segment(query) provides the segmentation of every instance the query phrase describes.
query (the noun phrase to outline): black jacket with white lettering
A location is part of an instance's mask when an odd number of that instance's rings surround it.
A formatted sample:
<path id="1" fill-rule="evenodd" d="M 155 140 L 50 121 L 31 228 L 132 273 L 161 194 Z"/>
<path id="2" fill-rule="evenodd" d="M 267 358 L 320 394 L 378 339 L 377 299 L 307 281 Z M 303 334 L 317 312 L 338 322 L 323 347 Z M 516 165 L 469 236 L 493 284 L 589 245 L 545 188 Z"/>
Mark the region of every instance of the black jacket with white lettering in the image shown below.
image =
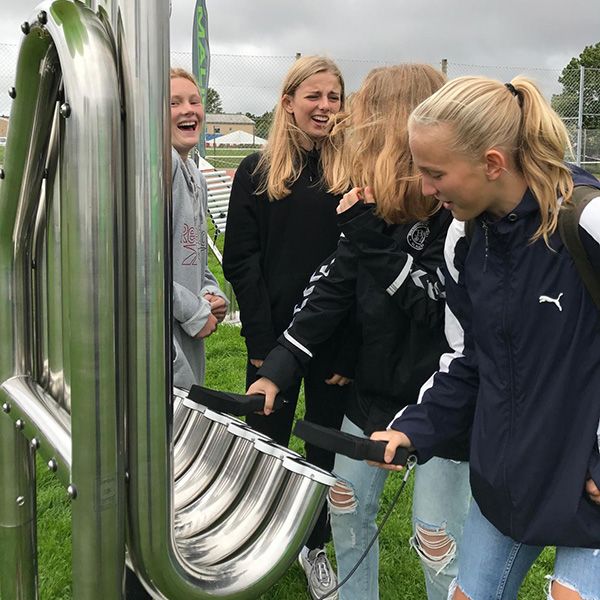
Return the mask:
<path id="1" fill-rule="evenodd" d="M 550 237 L 550 249 L 542 239 L 529 242 L 540 223 L 539 205 L 529 190 L 517 207 L 502 219 L 492 222 L 484 215 L 480 216 L 469 243 L 463 223 L 456 221 L 450 226 L 446 244 L 446 334 L 452 351 L 441 358 L 439 370 L 423 388 L 419 404 L 407 407 L 391 426 L 407 434 L 418 451 L 420 462 L 435 454 L 435 446 L 471 431 L 470 478 L 473 495 L 484 516 L 498 529 L 515 540 L 530 544 L 600 548 L 600 506 L 593 504 L 584 491 L 585 480 L 591 476 L 600 487 L 600 457 L 597 437 L 600 418 L 600 315 L 558 233 Z M 595 268 L 600 272 L 600 192 L 583 210 L 579 226 L 580 237 Z M 600 187 L 600 182 L 573 166 L 575 184 Z"/>
<path id="2" fill-rule="evenodd" d="M 330 334 L 348 313 L 355 311 L 360 345 L 355 377 L 355 399 L 347 409 L 348 417 L 368 434 L 387 425 L 399 408 L 416 401 L 421 384 L 434 372 L 439 357 L 447 348 L 443 332 L 444 296 L 440 270 L 443 264 L 444 238 L 451 219 L 450 213 L 442 209 L 427 222 L 414 222 L 402 225 L 388 225 L 374 213 L 373 206 L 359 203 L 337 218 L 344 235 L 339 241 L 337 251 L 315 272 L 289 327 L 280 338 L 258 373 L 276 382 L 282 390 L 299 376 L 310 359 L 314 348 Z"/>

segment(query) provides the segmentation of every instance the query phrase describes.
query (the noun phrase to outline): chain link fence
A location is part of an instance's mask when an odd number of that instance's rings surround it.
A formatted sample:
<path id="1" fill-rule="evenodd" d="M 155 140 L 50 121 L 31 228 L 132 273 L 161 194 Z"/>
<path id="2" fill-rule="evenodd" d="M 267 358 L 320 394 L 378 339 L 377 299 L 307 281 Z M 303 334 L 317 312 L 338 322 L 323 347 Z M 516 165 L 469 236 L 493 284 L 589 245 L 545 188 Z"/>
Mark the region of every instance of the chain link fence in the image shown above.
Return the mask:
<path id="1" fill-rule="evenodd" d="M 570 133 L 575 161 L 600 174 L 600 69 L 593 68 L 560 70 L 452 63 L 441 61 L 435 66 L 445 70 L 449 78 L 465 75 L 484 75 L 507 82 L 520 73 L 532 78 L 563 119 Z M 261 56 L 212 54 L 210 69 L 210 87 L 217 92 L 214 96 L 223 113 L 247 115 L 254 121 L 252 135 L 266 139 L 282 79 L 297 56 Z M 347 91 L 351 92 L 357 89 L 368 72 L 375 67 L 394 63 L 362 59 L 335 58 L 344 75 Z M 254 149 L 238 145 L 219 146 L 208 136 L 206 158 L 218 168 L 235 168 L 243 156 Z M 18 51 L 18 45 L 0 44 L 0 52 L 4 58 L 0 66 L 0 89 L 8 90 L 13 84 Z M 187 52 L 172 52 L 172 65 L 192 70 L 192 54 Z M 5 93 L 0 95 L 0 115 L 8 116 L 10 111 L 10 97 Z"/>

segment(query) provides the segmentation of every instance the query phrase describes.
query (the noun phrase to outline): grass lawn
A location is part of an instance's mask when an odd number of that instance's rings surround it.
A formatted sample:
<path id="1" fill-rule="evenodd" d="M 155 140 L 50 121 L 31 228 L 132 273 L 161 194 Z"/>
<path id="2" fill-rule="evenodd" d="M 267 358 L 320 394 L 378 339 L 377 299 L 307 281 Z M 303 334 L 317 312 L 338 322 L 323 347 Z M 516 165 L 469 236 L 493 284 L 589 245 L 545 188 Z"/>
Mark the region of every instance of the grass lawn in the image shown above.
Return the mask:
<path id="1" fill-rule="evenodd" d="M 221 168 L 234 169 L 238 167 L 242 159 L 249 154 L 256 152 L 260 148 L 234 148 L 210 147 L 206 149 L 206 154 L 205 158 L 216 168 Z"/>
<path id="2" fill-rule="evenodd" d="M 40 594 L 41 600 L 71 600 L 70 537 L 70 510 L 66 492 L 40 460 L 38 464 L 38 527 Z M 381 535 L 380 586 L 381 600 L 425 600 L 426 596 L 420 565 L 408 542 L 411 528 L 411 504 L 412 476 Z M 245 348 L 238 327 L 223 325 L 207 340 L 207 385 L 219 389 L 240 392 L 244 392 L 245 366 Z M 261 600 L 308 600 L 304 576 L 296 562 L 277 585 L 262 596 Z M 521 590 L 520 600 L 544 600 L 544 576 L 551 571 L 552 552 L 548 549 L 536 564 Z M 382 502 L 382 513 L 386 510 L 401 481 L 400 475 L 395 474 L 388 479 Z M 221 282 L 222 274 L 218 265 L 213 259 L 210 267 Z M 293 437 L 291 445 L 296 451 L 302 451 L 301 441 Z M 298 416 L 302 416 L 303 402 L 302 397 L 298 409 Z M 330 546 L 329 553 L 333 560 L 333 550 Z"/>

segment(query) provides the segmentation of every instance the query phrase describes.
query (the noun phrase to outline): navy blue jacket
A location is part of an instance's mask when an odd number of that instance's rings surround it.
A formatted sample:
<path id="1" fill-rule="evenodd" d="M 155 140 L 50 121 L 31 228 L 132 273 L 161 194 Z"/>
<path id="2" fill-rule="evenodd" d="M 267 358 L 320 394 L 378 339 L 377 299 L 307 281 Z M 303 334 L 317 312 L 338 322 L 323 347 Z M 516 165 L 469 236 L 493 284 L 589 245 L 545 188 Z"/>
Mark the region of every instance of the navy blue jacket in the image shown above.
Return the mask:
<path id="1" fill-rule="evenodd" d="M 600 460 L 598 441 L 600 414 L 600 316 L 557 232 L 551 238 L 552 251 L 542 239 L 530 244 L 529 240 L 540 224 L 539 206 L 529 190 L 514 211 L 494 223 L 485 214 L 479 217 L 470 242 L 465 236 L 463 222 L 453 221 L 446 240 L 446 335 L 452 351 L 441 358 L 439 371 L 424 385 L 417 405 L 407 407 L 390 426 L 407 434 L 418 451 L 421 463 L 431 457 L 437 444 L 461 438 L 471 429 L 470 476 L 473 495 L 486 518 L 498 529 L 515 540 L 529 544 L 600 548 L 600 507 L 590 501 L 583 487 L 590 474 L 600 487 Z M 600 191 L 581 214 L 580 235 L 594 267 L 600 272 Z M 574 166 L 575 185 L 585 184 L 600 188 L 600 182 Z"/>

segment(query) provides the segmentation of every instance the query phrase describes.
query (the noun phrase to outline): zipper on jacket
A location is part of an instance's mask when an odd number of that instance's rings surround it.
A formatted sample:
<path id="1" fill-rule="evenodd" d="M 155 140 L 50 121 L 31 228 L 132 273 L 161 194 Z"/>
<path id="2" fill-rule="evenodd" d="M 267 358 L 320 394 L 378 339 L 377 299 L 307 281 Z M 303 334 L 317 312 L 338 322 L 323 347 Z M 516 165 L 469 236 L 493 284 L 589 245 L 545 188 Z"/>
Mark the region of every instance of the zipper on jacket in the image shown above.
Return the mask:
<path id="1" fill-rule="evenodd" d="M 513 427 L 515 410 L 514 379 L 513 357 L 507 316 L 507 307 L 510 296 L 510 251 L 507 251 L 505 256 L 502 257 L 505 265 L 505 272 L 503 278 L 503 289 L 502 330 L 505 342 L 508 363 L 509 377 L 510 412 L 508 436 L 505 448 L 504 475 L 504 483 L 509 510 L 509 528 L 512 537 L 514 537 L 513 510 L 513 504 L 508 479 L 507 473 L 511 471 L 509 464 L 509 457 L 513 440 Z"/>
<path id="2" fill-rule="evenodd" d="M 489 239 L 488 235 L 489 233 L 489 229 L 487 224 L 484 219 L 481 222 L 484 233 L 485 244 L 484 259 L 483 272 L 487 272 L 487 266 L 489 251 Z"/>

